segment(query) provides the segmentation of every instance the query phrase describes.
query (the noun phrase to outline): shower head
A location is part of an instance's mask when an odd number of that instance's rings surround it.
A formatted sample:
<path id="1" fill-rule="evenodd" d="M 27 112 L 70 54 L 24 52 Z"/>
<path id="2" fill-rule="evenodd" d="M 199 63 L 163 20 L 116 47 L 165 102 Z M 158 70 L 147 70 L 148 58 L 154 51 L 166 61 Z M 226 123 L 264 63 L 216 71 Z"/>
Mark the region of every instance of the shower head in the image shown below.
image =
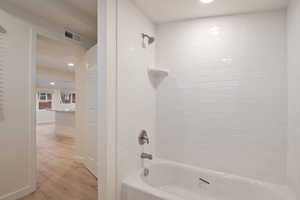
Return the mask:
<path id="1" fill-rule="evenodd" d="M 142 33 L 142 35 L 143 41 L 146 37 L 148 39 L 148 43 L 149 45 L 153 43 L 154 43 L 155 39 L 154 37 L 147 35 L 149 34 Z"/>

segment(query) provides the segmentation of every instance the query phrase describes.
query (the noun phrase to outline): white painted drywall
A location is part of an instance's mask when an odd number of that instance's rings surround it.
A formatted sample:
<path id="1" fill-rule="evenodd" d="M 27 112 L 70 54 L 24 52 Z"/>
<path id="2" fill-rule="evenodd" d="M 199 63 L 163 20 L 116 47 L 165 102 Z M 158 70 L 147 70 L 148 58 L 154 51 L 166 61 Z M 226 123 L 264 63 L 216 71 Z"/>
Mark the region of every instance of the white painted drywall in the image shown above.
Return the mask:
<path id="1" fill-rule="evenodd" d="M 35 189 L 34 180 L 33 182 L 35 165 L 32 153 L 34 148 L 32 139 L 33 134 L 31 124 L 32 114 L 31 99 L 32 90 L 31 73 L 32 72 L 31 65 L 31 30 L 29 26 L 0 9 L 0 23 L 7 31 L 7 40 L 5 46 L 6 50 L 4 76 L 4 110 L 5 120 L 0 122 L 0 144 L 1 148 L 0 155 L 0 200 L 17 199 Z"/>
<path id="2" fill-rule="evenodd" d="M 159 25 L 157 31 L 157 62 L 156 66 L 169 69 L 171 73 L 158 89 L 157 101 L 157 154 L 161 157 L 197 166 L 277 183 L 283 183 L 285 179 L 286 132 L 287 116 L 285 53 L 285 11 L 275 11 L 273 12 L 203 19 Z M 141 84 L 136 83 L 140 77 L 135 73 L 134 62 L 129 73 L 135 82 L 130 85 L 132 89 L 139 90 Z M 146 95 L 139 91 L 136 96 L 146 96 L 151 94 L 148 90 Z M 129 48 L 131 43 L 119 45 Z M 133 114 L 142 116 L 143 112 Z M 149 115 L 147 108 L 143 110 Z M 136 65 L 141 69 L 143 65 Z M 132 91 L 128 99 L 132 98 Z"/>
<path id="3" fill-rule="evenodd" d="M 81 59 L 80 64 L 75 70 L 75 78 L 76 96 L 77 100 L 76 105 L 76 111 L 75 115 L 77 140 L 76 141 L 76 153 L 79 159 L 83 162 L 85 157 L 85 136 L 87 133 L 87 115 L 86 94 L 87 96 L 86 88 L 87 74 L 86 63 L 86 59 L 84 55 Z"/>
<path id="4" fill-rule="evenodd" d="M 125 177 L 141 168 L 141 162 L 140 155 L 142 151 L 142 147 L 138 143 L 138 136 L 142 129 L 147 130 L 150 138 L 150 145 L 145 146 L 146 153 L 154 153 L 155 136 L 156 100 L 156 94 L 150 83 L 147 72 L 148 67 L 153 66 L 155 62 L 155 46 L 154 44 L 145 49 L 142 46 L 142 39 L 141 34 L 144 33 L 155 36 L 155 27 L 134 5 L 130 0 L 120 0 L 118 4 L 118 78 L 117 82 L 118 86 L 117 94 L 118 96 L 117 105 L 118 129 L 117 142 L 117 149 L 118 183 L 120 183 Z"/>
<path id="5" fill-rule="evenodd" d="M 60 70 L 45 68 L 38 67 L 37 70 L 37 74 L 41 79 L 48 80 L 63 80 L 74 81 L 75 79 L 75 70 L 74 72 L 72 71 Z"/>
<path id="6" fill-rule="evenodd" d="M 82 161 L 89 170 L 96 176 L 97 174 L 97 109 L 97 97 L 99 90 L 97 84 L 97 72 L 98 68 L 97 61 L 97 46 L 93 46 L 92 48 L 87 51 L 81 61 L 81 65 L 76 68 L 75 74 L 77 98 L 75 118 L 76 122 L 77 139 L 77 145 L 76 150 L 78 158 Z"/>
<path id="7" fill-rule="evenodd" d="M 98 120 L 97 113 L 97 97 L 98 93 L 97 78 L 98 80 L 97 73 L 97 46 L 93 46 L 86 54 L 87 80 L 87 86 L 86 90 L 87 94 L 86 96 L 87 110 L 87 132 L 85 136 L 85 163 L 86 167 L 97 177 L 97 118 Z"/>
<path id="8" fill-rule="evenodd" d="M 300 1 L 296 0 L 291 0 L 288 10 L 287 26 L 288 34 L 288 53 L 287 57 L 288 63 L 287 69 L 288 67 L 288 144 L 287 175 L 288 183 L 297 194 L 297 198 L 300 198 L 300 138 L 300 98 L 299 92 L 300 90 L 300 56 L 299 58 L 300 50 L 300 29 L 299 25 L 300 17 Z"/>
<path id="9" fill-rule="evenodd" d="M 77 99 L 75 119 L 76 119 L 77 141 L 77 155 L 83 162 L 90 171 L 95 175 L 97 174 L 97 136 L 97 96 L 98 92 L 97 85 L 97 46 L 94 46 L 86 52 L 85 56 L 83 57 L 81 65 L 77 68 L 75 73 L 76 85 Z"/>

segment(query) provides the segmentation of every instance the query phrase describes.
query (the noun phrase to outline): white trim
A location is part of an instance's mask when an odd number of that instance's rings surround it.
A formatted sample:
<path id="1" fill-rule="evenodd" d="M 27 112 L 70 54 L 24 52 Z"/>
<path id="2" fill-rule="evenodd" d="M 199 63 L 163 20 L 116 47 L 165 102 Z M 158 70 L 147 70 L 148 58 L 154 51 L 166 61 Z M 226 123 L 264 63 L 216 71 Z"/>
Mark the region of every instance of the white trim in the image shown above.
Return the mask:
<path id="1" fill-rule="evenodd" d="M 15 200 L 23 197 L 35 191 L 35 188 L 33 187 L 27 186 L 15 192 L 10 193 L 1 197 L 0 196 L 0 200 Z"/>
<path id="2" fill-rule="evenodd" d="M 95 177 L 99 177 L 97 175 L 97 163 L 95 159 L 89 156 L 88 156 L 84 159 L 84 163 L 86 167 L 89 171 L 89 172 L 95 176 Z"/>
<path id="3" fill-rule="evenodd" d="M 29 64 L 30 68 L 29 75 L 29 103 L 31 107 L 29 114 L 30 123 L 29 128 L 29 133 L 31 133 L 29 137 L 29 154 L 28 158 L 29 162 L 29 184 L 31 188 L 35 191 L 37 186 L 37 155 L 36 134 L 36 52 L 37 34 L 32 28 L 30 31 L 30 39 L 29 60 Z"/>
<path id="4" fill-rule="evenodd" d="M 50 121 L 52 122 L 36 122 L 36 124 L 41 125 L 51 125 L 55 124 L 55 121 Z"/>
<path id="5" fill-rule="evenodd" d="M 117 118 L 116 112 L 117 110 L 117 35 L 117 0 L 98 0 L 98 49 L 97 53 L 98 63 L 98 85 L 99 89 L 98 98 L 98 122 L 99 126 L 98 131 L 98 174 L 99 182 L 98 186 L 99 200 L 116 200 L 117 194 L 116 180 L 117 180 L 116 160 L 117 158 L 116 154 Z"/>

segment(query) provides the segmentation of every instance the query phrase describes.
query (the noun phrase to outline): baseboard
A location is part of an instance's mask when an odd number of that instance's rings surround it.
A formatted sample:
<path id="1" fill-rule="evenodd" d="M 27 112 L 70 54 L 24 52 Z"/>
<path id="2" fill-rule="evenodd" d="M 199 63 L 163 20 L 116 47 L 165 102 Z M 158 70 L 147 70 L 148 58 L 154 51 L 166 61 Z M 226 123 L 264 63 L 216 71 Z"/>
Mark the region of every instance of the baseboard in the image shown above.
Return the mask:
<path id="1" fill-rule="evenodd" d="M 30 186 L 26 186 L 28 187 L 25 187 L 15 192 L 10 193 L 6 195 L 0 197 L 0 200 L 16 200 L 32 193 L 35 191 L 35 188 Z"/>
<path id="2" fill-rule="evenodd" d="M 36 125 L 54 125 L 55 123 L 55 121 L 52 121 L 48 122 L 36 122 Z"/>
<path id="3" fill-rule="evenodd" d="M 92 157 L 87 157 L 85 160 L 85 164 L 86 168 L 90 171 L 90 173 L 96 177 L 97 177 L 97 164 L 95 160 L 96 159 L 90 158 Z"/>

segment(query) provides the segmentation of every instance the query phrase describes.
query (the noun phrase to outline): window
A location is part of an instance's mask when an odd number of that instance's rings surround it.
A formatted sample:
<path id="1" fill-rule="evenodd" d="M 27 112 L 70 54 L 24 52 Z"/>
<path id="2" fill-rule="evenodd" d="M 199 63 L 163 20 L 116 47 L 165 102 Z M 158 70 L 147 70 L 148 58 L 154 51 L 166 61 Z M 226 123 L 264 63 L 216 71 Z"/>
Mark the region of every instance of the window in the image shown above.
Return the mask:
<path id="1" fill-rule="evenodd" d="M 47 96 L 46 93 L 40 93 L 39 98 L 40 101 L 46 101 L 47 100 Z"/>
<path id="2" fill-rule="evenodd" d="M 61 99 L 63 104 L 70 104 L 71 102 L 71 94 L 61 94 Z"/>
<path id="3" fill-rule="evenodd" d="M 61 100 L 63 104 L 67 104 L 76 103 L 76 94 L 74 93 L 61 93 Z"/>
<path id="4" fill-rule="evenodd" d="M 49 100 L 47 101 L 52 100 L 52 94 L 50 93 L 47 94 L 47 100 Z"/>
<path id="5" fill-rule="evenodd" d="M 76 94 L 74 93 L 72 93 L 72 103 L 76 103 Z"/>
<path id="6" fill-rule="evenodd" d="M 52 93 L 43 92 L 39 92 L 38 95 L 38 106 L 39 110 L 44 110 L 53 108 L 52 107 Z"/>

